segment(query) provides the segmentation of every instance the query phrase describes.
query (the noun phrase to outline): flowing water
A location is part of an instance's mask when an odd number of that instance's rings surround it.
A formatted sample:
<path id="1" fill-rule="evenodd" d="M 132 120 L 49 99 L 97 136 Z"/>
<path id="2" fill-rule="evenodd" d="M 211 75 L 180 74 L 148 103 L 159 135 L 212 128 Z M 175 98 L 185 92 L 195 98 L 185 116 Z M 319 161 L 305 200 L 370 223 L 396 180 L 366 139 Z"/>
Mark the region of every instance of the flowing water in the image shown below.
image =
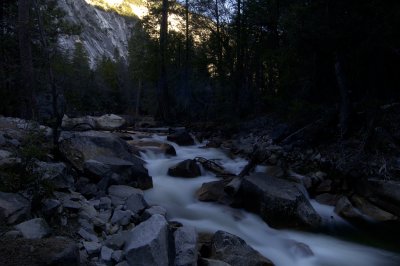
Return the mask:
<path id="1" fill-rule="evenodd" d="M 245 211 L 214 203 L 199 202 L 195 194 L 197 189 L 201 187 L 202 183 L 218 180 L 213 174 L 202 169 L 203 176 L 196 178 L 183 178 L 171 177 L 167 175 L 168 168 L 186 159 L 192 159 L 198 156 L 208 159 L 215 159 L 228 170 L 237 174 L 248 163 L 241 158 L 231 159 L 219 149 L 203 149 L 201 144 L 187 147 L 181 147 L 173 143 L 168 142 L 175 147 L 178 156 L 168 157 L 162 154 L 155 154 L 150 151 L 142 154 L 142 158 L 147 162 L 146 167 L 153 178 L 154 188 L 145 192 L 146 199 L 150 204 L 163 206 L 167 209 L 168 219 L 178 221 L 186 225 L 194 226 L 198 232 L 214 232 L 218 230 L 223 230 L 238 236 L 245 240 L 249 245 L 274 262 L 278 266 L 356 266 L 360 265 L 367 266 L 383 266 L 400 265 L 400 256 L 390 252 L 337 239 L 328 235 L 285 230 L 277 230 L 270 227 L 260 218 L 256 215 Z M 347 224 L 344 220 L 334 214 L 333 208 L 310 201 L 323 218 L 325 224 L 333 227 L 339 224 Z M 314 256 L 304 257 L 295 242 L 306 243 L 313 250 Z M 167 142 L 164 136 L 154 135 L 152 139 Z"/>

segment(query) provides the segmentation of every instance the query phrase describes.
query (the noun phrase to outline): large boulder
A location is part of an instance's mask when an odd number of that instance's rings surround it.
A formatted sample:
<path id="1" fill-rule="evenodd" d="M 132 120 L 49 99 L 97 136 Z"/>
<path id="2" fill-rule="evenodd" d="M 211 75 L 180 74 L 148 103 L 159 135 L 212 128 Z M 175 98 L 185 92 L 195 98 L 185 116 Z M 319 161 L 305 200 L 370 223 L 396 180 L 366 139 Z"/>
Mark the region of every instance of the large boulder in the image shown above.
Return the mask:
<path id="1" fill-rule="evenodd" d="M 92 130 L 96 128 L 96 123 L 94 119 L 94 117 L 89 116 L 74 118 L 70 118 L 66 115 L 64 115 L 62 119 L 62 122 L 61 127 L 66 130 L 74 130 L 79 131 Z"/>
<path id="2" fill-rule="evenodd" d="M 128 144 L 111 133 L 92 131 L 84 132 L 62 132 L 59 143 L 60 150 L 64 157 L 68 160 L 80 171 L 87 171 L 100 179 L 105 178 L 106 182 L 115 172 L 116 175 L 114 179 L 116 183 L 135 185 L 140 188 L 145 189 L 152 187 L 152 179 L 148 174 L 147 169 L 143 166 L 144 162 L 139 158 L 131 154 Z"/>
<path id="3" fill-rule="evenodd" d="M 97 157 L 96 159 L 92 159 L 85 161 L 84 166 L 84 170 L 87 174 L 95 179 L 100 180 L 103 187 L 101 189 L 105 190 L 108 186 L 113 185 L 129 185 L 140 188 L 145 189 L 150 188 L 153 186 L 151 177 L 147 174 L 147 169 L 144 168 L 143 164 L 136 164 L 130 161 L 125 160 L 114 157 Z"/>
<path id="4" fill-rule="evenodd" d="M 123 127 L 126 123 L 125 119 L 119 116 L 112 114 L 107 114 L 100 117 L 95 118 L 96 124 L 96 128 L 102 130 L 114 130 Z"/>
<path id="5" fill-rule="evenodd" d="M 247 210 L 257 213 L 270 225 L 276 227 L 315 228 L 319 226 L 321 222 L 321 218 L 311 205 L 300 186 L 296 183 L 287 180 L 276 178 L 260 173 L 255 173 L 243 179 L 237 195 L 238 199 Z"/>
<path id="6" fill-rule="evenodd" d="M 30 213 L 31 206 L 30 201 L 18 194 L 12 193 L 8 193 L 0 192 L 0 220 L 4 220 L 7 224 L 11 224 L 19 222 L 29 217 Z"/>
<path id="7" fill-rule="evenodd" d="M 61 127 L 66 130 L 73 130 L 77 131 L 94 130 L 94 129 L 101 130 L 115 130 L 124 126 L 126 123 L 125 119 L 119 116 L 112 114 L 107 114 L 99 117 L 87 116 L 75 118 L 70 118 L 65 114 L 63 118 Z"/>
<path id="8" fill-rule="evenodd" d="M 50 228 L 46 222 L 46 221 L 41 218 L 37 218 L 35 219 L 29 220 L 19 224 L 15 226 L 16 229 L 21 232 L 23 237 L 29 239 L 40 239 L 45 237 L 51 234 L 51 232 Z"/>
<path id="9" fill-rule="evenodd" d="M 167 136 L 167 140 L 172 142 L 176 143 L 181 146 L 188 146 L 193 145 L 195 144 L 194 140 L 191 135 L 187 132 L 185 131 L 181 131 Z"/>
<path id="10" fill-rule="evenodd" d="M 144 222 L 141 223 L 130 232 L 124 248 L 126 259 L 130 266 L 142 266 L 149 265 L 160 266 L 169 265 L 168 248 L 168 224 L 165 218 L 161 215 L 156 214 Z"/>
<path id="11" fill-rule="evenodd" d="M 230 179 L 225 179 L 223 180 L 213 181 L 211 182 L 203 183 L 201 187 L 196 193 L 198 200 L 206 202 L 217 202 L 228 205 L 233 202 L 232 201 L 231 197 L 224 191 L 225 186 L 230 182 Z"/>
<path id="12" fill-rule="evenodd" d="M 169 168 L 168 171 L 168 175 L 176 177 L 197 177 L 201 175 L 201 170 L 195 160 L 192 160 L 188 159 L 181 162 L 176 165 Z"/>
<path id="13" fill-rule="evenodd" d="M 227 263 L 232 266 L 270 266 L 274 265 L 270 260 L 264 257 L 258 252 L 252 248 L 242 239 L 236 236 L 226 232 L 222 231 L 217 231 L 214 235 L 212 239 L 211 248 L 211 259 L 219 260 Z"/>
<path id="14" fill-rule="evenodd" d="M 193 266 L 197 265 L 197 234 L 196 230 L 192 227 L 188 226 L 179 227 L 174 233 L 175 247 L 175 261 L 174 266 Z"/>

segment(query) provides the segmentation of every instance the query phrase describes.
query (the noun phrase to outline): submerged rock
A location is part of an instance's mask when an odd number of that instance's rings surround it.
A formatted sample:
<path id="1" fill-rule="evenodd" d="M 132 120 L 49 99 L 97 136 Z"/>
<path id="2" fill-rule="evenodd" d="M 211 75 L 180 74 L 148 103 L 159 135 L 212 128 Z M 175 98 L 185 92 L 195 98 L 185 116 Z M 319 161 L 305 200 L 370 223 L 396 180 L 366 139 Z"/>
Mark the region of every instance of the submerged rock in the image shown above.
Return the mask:
<path id="1" fill-rule="evenodd" d="M 134 148 L 135 150 L 143 152 L 147 151 L 151 151 L 157 154 L 163 154 L 167 155 L 176 156 L 176 151 L 174 147 L 170 144 L 161 142 L 153 141 L 133 140 L 132 141 L 128 141 L 128 144 Z"/>
<path id="2" fill-rule="evenodd" d="M 229 183 L 229 179 L 223 179 L 225 180 L 211 181 L 213 182 L 203 183 L 201 187 L 196 193 L 197 194 L 198 200 L 206 202 L 218 202 L 223 204 L 227 204 L 229 205 L 232 201 L 232 200 L 229 196 L 224 190 L 225 186 Z"/>
<path id="3" fill-rule="evenodd" d="M 195 160 L 191 160 L 189 159 L 181 162 L 174 166 L 169 168 L 168 171 L 168 175 L 176 177 L 197 177 L 201 175 L 201 171 Z"/>
<path id="4" fill-rule="evenodd" d="M 270 225 L 276 227 L 299 227 L 314 228 L 319 226 L 321 222 L 321 218 L 311 205 L 307 198 L 298 184 L 282 179 L 271 177 L 261 173 L 255 173 L 243 179 L 237 196 L 247 210 L 257 213 Z"/>

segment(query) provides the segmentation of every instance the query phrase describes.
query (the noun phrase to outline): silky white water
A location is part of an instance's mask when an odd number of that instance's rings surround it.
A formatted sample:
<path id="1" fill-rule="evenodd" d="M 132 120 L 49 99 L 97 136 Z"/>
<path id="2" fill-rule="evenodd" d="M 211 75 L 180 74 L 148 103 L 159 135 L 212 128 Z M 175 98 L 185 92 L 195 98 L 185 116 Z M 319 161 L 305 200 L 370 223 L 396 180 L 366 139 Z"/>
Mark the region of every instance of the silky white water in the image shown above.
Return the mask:
<path id="1" fill-rule="evenodd" d="M 218 180 L 212 173 L 202 170 L 203 176 L 196 178 L 183 178 L 171 177 L 167 175 L 168 168 L 186 159 L 193 159 L 198 156 L 208 159 L 218 159 L 220 164 L 226 169 L 234 173 L 238 173 L 246 165 L 246 161 L 238 158 L 234 159 L 229 158 L 221 151 L 217 149 L 203 149 L 201 144 L 188 147 L 181 147 L 173 143 L 168 142 L 175 147 L 178 156 L 168 157 L 162 154 L 155 154 L 150 151 L 142 154 L 142 158 L 147 162 L 146 167 L 153 178 L 154 188 L 145 192 L 146 200 L 153 205 L 161 205 L 167 209 L 168 219 L 178 221 L 184 224 L 193 226 L 200 232 L 214 232 L 218 230 L 223 230 L 238 236 L 245 240 L 251 246 L 279 266 L 334 266 L 355 266 L 359 265 L 368 266 L 383 266 L 400 265 L 400 255 L 389 252 L 344 241 L 322 234 L 317 234 L 285 230 L 278 230 L 271 228 L 260 218 L 256 215 L 239 209 L 235 209 L 215 203 L 198 202 L 195 193 L 203 183 Z M 320 214 L 326 224 L 337 224 L 346 222 L 333 213 L 333 208 L 312 201 L 312 205 Z M 308 245 L 314 253 L 313 257 L 304 258 L 293 243 L 294 240 Z M 152 139 L 167 142 L 164 137 L 155 135 Z"/>

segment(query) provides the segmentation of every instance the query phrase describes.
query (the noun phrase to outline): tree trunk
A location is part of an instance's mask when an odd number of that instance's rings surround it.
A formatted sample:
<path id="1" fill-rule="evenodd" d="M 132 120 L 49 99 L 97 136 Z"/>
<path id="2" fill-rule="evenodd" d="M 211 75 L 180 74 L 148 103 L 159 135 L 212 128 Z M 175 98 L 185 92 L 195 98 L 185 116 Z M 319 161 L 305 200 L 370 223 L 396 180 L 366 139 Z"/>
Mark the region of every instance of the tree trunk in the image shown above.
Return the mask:
<path id="1" fill-rule="evenodd" d="M 37 18 L 38 20 L 40 37 L 45 56 L 47 68 L 47 73 L 50 85 L 50 89 L 52 97 L 53 120 L 52 124 L 53 136 L 53 145 L 55 150 L 58 151 L 58 147 L 59 129 L 62 123 L 63 111 L 59 109 L 58 97 L 59 97 L 51 59 L 49 48 L 45 31 L 42 17 L 40 9 L 37 0 L 33 0 Z"/>
<path id="2" fill-rule="evenodd" d="M 222 47 L 221 37 L 220 28 L 220 22 L 219 5 L 219 1 L 217 0 L 215 0 L 215 14 L 216 22 L 217 40 L 217 49 L 218 49 L 217 53 L 217 57 L 218 63 L 217 61 L 218 67 L 218 72 L 219 76 L 222 76 L 222 56 L 223 58 Z"/>
<path id="3" fill-rule="evenodd" d="M 342 65 L 343 65 L 341 56 L 337 54 L 335 60 L 335 70 L 336 78 L 340 94 L 339 120 L 339 124 L 341 139 L 345 136 L 348 130 L 351 111 L 351 106 L 348 87 L 347 82 L 344 71 Z"/>
<path id="4" fill-rule="evenodd" d="M 138 88 L 136 98 L 136 104 L 135 113 L 137 117 L 139 116 L 140 104 L 141 93 L 142 87 L 142 81 L 143 80 L 139 79 L 138 84 Z"/>
<path id="5" fill-rule="evenodd" d="M 241 15 L 242 4 L 241 0 L 237 0 L 237 28 L 236 37 L 237 41 L 236 54 L 236 84 L 235 89 L 233 94 L 234 100 L 233 98 L 234 109 L 235 111 L 240 113 L 241 109 L 239 101 L 240 99 L 239 95 L 243 85 L 243 61 L 242 44 L 243 46 L 242 39 L 242 13 Z"/>
<path id="6" fill-rule="evenodd" d="M 30 16 L 31 0 L 18 0 L 18 29 L 19 47 L 21 70 L 21 85 L 22 91 L 20 92 L 23 99 L 24 105 L 22 108 L 22 116 L 28 119 L 33 119 L 35 115 L 35 111 L 34 85 L 35 87 L 33 68 L 31 47 L 30 28 Z"/>
<path id="7" fill-rule="evenodd" d="M 189 103 L 190 95 L 191 95 L 189 83 L 189 71 L 190 65 L 189 61 L 190 53 L 190 45 L 189 24 L 189 7 L 188 0 L 186 0 L 185 5 L 185 15 L 186 29 L 185 36 L 186 34 L 185 47 L 185 67 L 184 71 L 185 93 L 185 108 L 191 105 L 187 104 Z"/>
<path id="8" fill-rule="evenodd" d="M 161 119 L 168 122 L 170 118 L 168 85 L 167 74 L 167 68 L 166 66 L 167 62 L 166 58 L 168 27 L 168 0 L 162 0 L 162 15 L 160 29 L 160 75 L 158 87 L 158 107 L 157 116 Z"/>

